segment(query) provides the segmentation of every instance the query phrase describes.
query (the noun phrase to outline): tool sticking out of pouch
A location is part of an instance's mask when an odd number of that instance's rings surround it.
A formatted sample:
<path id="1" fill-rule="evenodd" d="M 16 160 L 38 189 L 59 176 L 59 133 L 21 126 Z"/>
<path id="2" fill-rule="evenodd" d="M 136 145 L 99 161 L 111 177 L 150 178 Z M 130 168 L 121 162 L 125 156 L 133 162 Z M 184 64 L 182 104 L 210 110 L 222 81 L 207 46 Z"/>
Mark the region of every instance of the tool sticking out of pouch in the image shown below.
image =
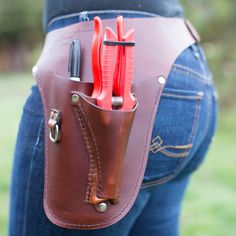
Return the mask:
<path id="1" fill-rule="evenodd" d="M 70 74 L 70 80 L 79 81 L 80 81 L 80 66 L 81 50 L 80 41 L 78 40 L 73 40 L 71 44 L 69 58 L 69 62 L 68 71 Z"/>
<path id="2" fill-rule="evenodd" d="M 102 20 L 98 17 L 94 17 L 94 32 L 92 44 L 92 69 L 94 80 L 94 87 L 92 97 L 96 99 L 97 105 L 102 108 L 110 110 L 114 108 L 120 110 L 131 110 L 135 105 L 136 101 L 131 91 L 131 85 L 133 77 L 134 63 L 134 48 L 135 44 L 134 39 L 134 29 L 129 30 L 126 34 L 124 31 L 124 21 L 122 16 L 117 17 L 117 36 L 110 27 L 105 27 L 105 35 L 102 48 Z"/>

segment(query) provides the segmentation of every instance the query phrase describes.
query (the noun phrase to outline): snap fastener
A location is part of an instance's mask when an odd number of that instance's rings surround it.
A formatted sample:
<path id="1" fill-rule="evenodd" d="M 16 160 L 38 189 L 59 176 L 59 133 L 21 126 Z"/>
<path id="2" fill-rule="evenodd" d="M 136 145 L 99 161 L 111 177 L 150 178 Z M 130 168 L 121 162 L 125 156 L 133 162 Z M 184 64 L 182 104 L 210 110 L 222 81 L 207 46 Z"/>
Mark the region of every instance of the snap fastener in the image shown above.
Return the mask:
<path id="1" fill-rule="evenodd" d="M 164 76 L 159 76 L 158 78 L 158 82 L 163 85 L 164 83 L 165 85 L 166 80 Z"/>
<path id="2" fill-rule="evenodd" d="M 73 103 L 77 103 L 79 100 L 79 96 L 77 94 L 73 94 L 71 98 L 71 99 Z"/>
<path id="3" fill-rule="evenodd" d="M 104 202 L 101 203 L 97 205 L 95 205 L 95 209 L 100 212 L 103 212 L 107 211 L 108 207 L 108 204 Z"/>

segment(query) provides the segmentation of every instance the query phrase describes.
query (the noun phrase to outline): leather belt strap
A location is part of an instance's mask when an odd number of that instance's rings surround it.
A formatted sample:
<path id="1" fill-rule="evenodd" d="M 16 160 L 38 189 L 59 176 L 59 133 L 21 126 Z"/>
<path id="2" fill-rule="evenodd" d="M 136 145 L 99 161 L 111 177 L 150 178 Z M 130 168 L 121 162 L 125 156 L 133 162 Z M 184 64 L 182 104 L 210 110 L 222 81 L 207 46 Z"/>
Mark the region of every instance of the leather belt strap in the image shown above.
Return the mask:
<path id="1" fill-rule="evenodd" d="M 160 74 L 167 77 L 171 67 L 177 56 L 186 48 L 190 45 L 201 40 L 197 32 L 189 21 L 181 18 L 174 18 L 155 17 L 151 18 L 125 19 L 126 29 L 135 28 L 135 39 L 136 43 L 135 50 L 135 62 L 134 81 L 138 81 L 153 77 L 153 67 L 156 72 L 156 75 Z M 58 74 L 68 77 L 68 72 L 67 68 L 68 62 L 68 48 L 72 40 L 78 38 L 80 39 L 83 46 L 82 59 L 82 66 L 81 77 L 84 81 L 88 81 L 92 82 L 91 59 L 91 47 L 93 30 L 94 28 L 93 21 L 77 23 L 76 24 L 53 31 L 47 34 L 44 48 L 37 64 L 46 70 L 56 71 Z M 116 25 L 115 20 L 103 20 L 104 27 L 109 26 L 115 29 Z M 139 70 L 140 65 L 146 65 L 145 70 Z"/>
<path id="2" fill-rule="evenodd" d="M 88 98 L 82 94 L 89 95 L 92 89 L 91 54 L 91 46 L 93 31 L 93 22 L 87 22 L 76 24 L 50 32 L 47 36 L 42 53 L 37 63 L 38 70 L 34 72 L 40 91 L 44 108 L 45 130 L 45 172 L 44 195 L 44 209 L 49 219 L 54 223 L 62 227 L 73 229 L 89 229 L 102 228 L 114 224 L 128 213 L 136 198 L 141 185 L 147 161 L 153 125 L 161 94 L 172 66 L 176 59 L 185 49 L 199 40 L 199 36 L 189 22 L 182 19 L 157 17 L 153 18 L 124 19 L 127 29 L 135 28 L 135 65 L 134 78 L 132 87 L 139 104 L 137 108 L 130 134 L 124 159 L 121 168 L 120 187 L 118 203 L 111 205 L 107 211 L 102 213 L 97 211 L 94 207 L 86 202 L 85 193 L 88 186 L 88 173 L 91 169 L 91 161 L 92 155 L 88 155 L 89 144 L 86 140 L 94 138 L 91 131 L 86 139 L 82 138 L 84 134 L 79 130 L 94 127 L 96 139 L 96 117 L 88 115 L 96 108 L 89 102 L 84 101 Z M 70 44 L 73 39 L 79 39 L 82 47 L 81 70 L 81 83 L 69 80 L 68 65 L 68 59 Z M 53 108 L 61 111 L 61 141 L 56 144 L 50 142 L 47 122 L 50 118 L 50 112 Z M 113 186 L 108 180 L 114 176 L 111 164 L 107 158 L 108 163 L 95 163 L 101 170 L 100 174 L 101 188 L 107 184 Z M 105 26 L 109 26 L 115 29 L 116 19 L 102 21 Z M 71 104 L 71 94 L 75 94 L 81 100 L 75 105 Z M 102 197 L 113 194 L 112 187 L 109 192 L 101 189 Z M 100 110 L 95 112 L 100 117 L 111 117 Z M 111 139 L 107 145 L 116 149 L 116 143 Z M 87 118 L 78 125 L 83 116 L 87 111 Z M 91 149 L 96 149 L 97 142 L 93 142 Z M 98 130 L 100 141 L 100 131 Z M 76 111 L 76 115 L 72 111 Z"/>

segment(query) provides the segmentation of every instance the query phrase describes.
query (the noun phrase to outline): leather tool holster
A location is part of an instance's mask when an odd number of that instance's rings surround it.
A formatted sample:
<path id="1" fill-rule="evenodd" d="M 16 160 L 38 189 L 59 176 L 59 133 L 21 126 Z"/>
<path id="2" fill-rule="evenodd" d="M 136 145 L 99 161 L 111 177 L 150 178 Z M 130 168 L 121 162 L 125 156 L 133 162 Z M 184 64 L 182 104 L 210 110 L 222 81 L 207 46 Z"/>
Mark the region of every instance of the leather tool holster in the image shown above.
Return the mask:
<path id="1" fill-rule="evenodd" d="M 47 217 L 55 224 L 62 227 L 72 229 L 93 229 L 106 227 L 115 223 L 124 217 L 133 205 L 141 185 L 148 157 L 153 124 L 162 92 L 172 66 L 176 59 L 185 49 L 199 40 L 199 36 L 189 22 L 183 19 L 157 17 L 149 18 L 125 19 L 126 28 L 135 28 L 135 65 L 132 91 L 137 99 L 137 105 L 130 111 L 108 110 L 100 108 L 90 96 L 93 88 L 93 83 L 91 67 L 91 46 L 93 31 L 93 22 L 79 23 L 50 32 L 47 36 L 44 48 L 33 72 L 40 90 L 44 109 L 45 129 L 45 170 L 44 193 L 44 207 Z M 69 80 L 68 65 L 68 59 L 70 43 L 75 39 L 80 39 L 82 48 L 81 71 L 81 82 Z M 116 19 L 102 21 L 105 26 L 116 27 Z"/>

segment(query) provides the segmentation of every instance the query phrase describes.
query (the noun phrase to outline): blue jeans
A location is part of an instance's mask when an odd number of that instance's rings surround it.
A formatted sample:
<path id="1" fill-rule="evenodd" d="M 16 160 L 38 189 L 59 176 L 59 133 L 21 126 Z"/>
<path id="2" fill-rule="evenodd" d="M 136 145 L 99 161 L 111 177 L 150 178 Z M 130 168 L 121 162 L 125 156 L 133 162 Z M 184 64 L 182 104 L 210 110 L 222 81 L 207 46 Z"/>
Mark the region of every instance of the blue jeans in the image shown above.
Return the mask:
<path id="1" fill-rule="evenodd" d="M 50 222 L 46 216 L 43 209 L 44 151 L 44 127 L 43 110 L 40 95 L 37 86 L 32 86 L 32 92 L 25 104 L 19 130 L 15 151 L 11 188 L 9 236 L 40 236 L 44 235 L 51 236 L 100 236 L 177 236 L 179 229 L 179 217 L 183 198 L 191 173 L 198 168 L 203 161 L 215 131 L 217 116 L 217 102 L 216 93 L 204 55 L 199 45 L 195 44 L 186 49 L 176 60 L 169 75 L 166 86 L 162 95 L 153 130 L 148 162 L 141 190 L 131 210 L 121 221 L 107 228 L 96 230 L 70 230 L 59 227 Z M 61 18 L 51 22 L 49 29 L 53 30 L 79 21 L 91 20 L 95 14 L 105 18 L 113 18 L 118 14 L 106 12 L 92 13 L 84 12 L 75 16 Z M 125 17 L 149 17 L 148 13 L 122 12 Z"/>

